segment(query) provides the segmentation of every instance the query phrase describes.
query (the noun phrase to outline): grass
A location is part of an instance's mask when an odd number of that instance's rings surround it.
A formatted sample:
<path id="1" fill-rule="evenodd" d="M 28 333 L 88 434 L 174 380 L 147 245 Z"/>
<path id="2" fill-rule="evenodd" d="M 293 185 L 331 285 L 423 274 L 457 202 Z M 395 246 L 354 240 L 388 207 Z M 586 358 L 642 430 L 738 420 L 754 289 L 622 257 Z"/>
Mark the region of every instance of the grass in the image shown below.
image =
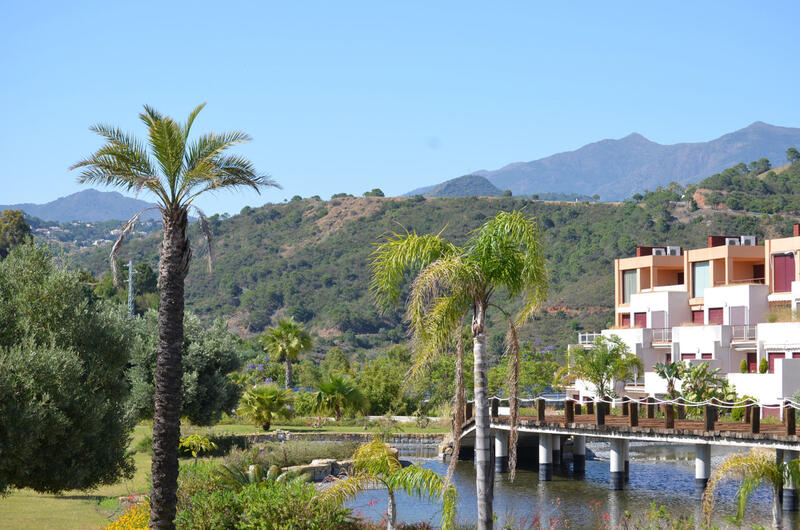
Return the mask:
<path id="1" fill-rule="evenodd" d="M 134 456 L 136 470 L 133 478 L 111 485 L 103 486 L 91 491 L 67 491 L 60 495 L 40 494 L 30 490 L 16 490 L 0 500 L 0 527 L 24 530 L 45 529 L 70 530 L 96 529 L 107 524 L 109 520 L 123 509 L 118 502 L 118 498 L 134 494 L 146 493 L 149 487 L 149 479 L 151 458 L 150 454 L 138 452 Z M 365 431 L 363 425 L 338 425 L 331 423 L 318 428 L 304 425 L 274 425 L 273 429 L 281 429 L 294 432 L 375 432 L 380 429 L 376 426 L 371 426 Z M 190 432 L 233 433 L 237 434 L 264 432 L 250 424 L 228 423 L 211 427 L 196 427 L 184 424 L 184 436 Z M 135 427 L 131 448 L 135 448 L 139 441 L 152 435 L 152 424 L 144 422 Z M 432 425 L 424 430 L 412 424 L 401 426 L 400 433 L 444 433 L 447 429 Z"/>

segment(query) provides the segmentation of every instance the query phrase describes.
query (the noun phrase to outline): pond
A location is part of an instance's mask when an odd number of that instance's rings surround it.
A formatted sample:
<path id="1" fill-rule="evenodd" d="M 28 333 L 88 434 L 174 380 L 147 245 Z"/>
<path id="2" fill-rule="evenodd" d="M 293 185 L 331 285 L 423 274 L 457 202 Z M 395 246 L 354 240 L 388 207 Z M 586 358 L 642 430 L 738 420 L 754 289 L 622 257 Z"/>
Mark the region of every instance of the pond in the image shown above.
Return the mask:
<path id="1" fill-rule="evenodd" d="M 603 515 L 615 522 L 628 511 L 635 516 L 649 510 L 651 503 L 665 506 L 672 515 L 694 515 L 699 518 L 699 502 L 694 497 L 694 457 L 693 446 L 630 443 L 630 481 L 624 491 L 610 491 L 609 486 L 609 445 L 604 442 L 589 442 L 586 447 L 596 455 L 586 462 L 586 475 L 579 479 L 571 477 L 569 471 L 555 472 L 552 482 L 539 482 L 537 468 L 519 469 L 514 483 L 509 482 L 507 474 L 498 474 L 495 481 L 494 510 L 498 519 L 498 527 L 507 522 L 513 522 L 527 529 L 536 518 L 549 528 L 551 520 L 560 529 L 559 522 L 567 519 L 570 528 L 596 528 Z M 461 524 L 474 524 L 477 518 L 473 461 L 459 462 L 454 478 L 454 483 L 459 493 L 458 520 Z M 440 512 L 436 506 L 399 494 L 397 498 L 399 522 L 428 522 L 435 526 L 439 524 Z M 358 514 L 377 521 L 381 519 L 386 509 L 387 496 L 382 490 L 362 492 L 349 506 Z M 762 486 L 752 497 L 746 517 L 747 524 L 769 525 L 771 518 L 772 493 Z M 728 481 L 719 487 L 714 520 L 725 528 L 725 516 L 735 513 L 733 500 L 737 484 Z M 403 457 L 417 464 L 444 474 L 448 465 L 434 458 Z M 712 447 L 712 470 L 734 451 L 726 448 Z M 784 523 L 792 529 L 797 521 L 784 513 Z"/>

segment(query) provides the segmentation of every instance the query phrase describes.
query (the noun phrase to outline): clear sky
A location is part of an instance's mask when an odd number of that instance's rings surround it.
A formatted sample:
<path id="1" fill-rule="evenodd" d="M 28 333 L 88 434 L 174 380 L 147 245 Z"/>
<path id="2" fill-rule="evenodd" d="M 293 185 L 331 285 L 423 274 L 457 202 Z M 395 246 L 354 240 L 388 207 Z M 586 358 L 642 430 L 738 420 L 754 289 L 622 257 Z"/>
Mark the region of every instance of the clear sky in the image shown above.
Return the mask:
<path id="1" fill-rule="evenodd" d="M 239 211 L 242 206 L 278 202 L 295 195 L 327 197 L 340 191 L 358 195 L 377 186 L 391 196 L 481 169 L 495 169 L 511 162 L 532 160 L 606 138 L 619 138 L 636 131 L 659 143 L 709 140 L 759 120 L 778 125 L 800 126 L 800 40 L 797 36 L 800 2 L 478 2 L 462 1 L 344 2 L 143 2 L 7 2 L 0 19 L 0 203 L 45 202 L 81 189 L 67 167 L 101 145 L 87 126 L 102 121 L 144 135 L 137 116 L 145 102 L 181 120 L 196 103 L 209 103 L 195 124 L 195 131 L 245 130 L 255 141 L 239 149 L 285 188 L 261 195 L 223 193 L 200 202 L 207 213 Z"/>

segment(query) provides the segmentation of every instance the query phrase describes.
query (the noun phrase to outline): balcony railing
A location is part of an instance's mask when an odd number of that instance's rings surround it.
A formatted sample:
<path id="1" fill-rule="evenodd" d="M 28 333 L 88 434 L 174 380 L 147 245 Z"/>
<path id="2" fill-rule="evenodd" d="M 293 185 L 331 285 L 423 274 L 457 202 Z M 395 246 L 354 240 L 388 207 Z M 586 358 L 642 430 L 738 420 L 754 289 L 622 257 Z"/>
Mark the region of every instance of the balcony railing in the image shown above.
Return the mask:
<path id="1" fill-rule="evenodd" d="M 652 331 L 652 343 L 672 343 L 672 328 L 654 328 Z"/>
<path id="2" fill-rule="evenodd" d="M 756 326 L 748 325 L 733 325 L 732 328 L 732 341 L 754 341 L 756 337 Z"/>
<path id="3" fill-rule="evenodd" d="M 588 332 L 584 333 L 578 333 L 578 341 L 580 345 L 590 345 L 594 344 L 595 339 L 603 335 L 598 332 Z"/>
<path id="4" fill-rule="evenodd" d="M 731 285 L 754 284 L 765 284 L 765 277 L 758 277 L 760 278 L 738 279 L 727 281 L 723 280 L 715 281 L 714 284 L 715 286 L 726 285 Z"/>

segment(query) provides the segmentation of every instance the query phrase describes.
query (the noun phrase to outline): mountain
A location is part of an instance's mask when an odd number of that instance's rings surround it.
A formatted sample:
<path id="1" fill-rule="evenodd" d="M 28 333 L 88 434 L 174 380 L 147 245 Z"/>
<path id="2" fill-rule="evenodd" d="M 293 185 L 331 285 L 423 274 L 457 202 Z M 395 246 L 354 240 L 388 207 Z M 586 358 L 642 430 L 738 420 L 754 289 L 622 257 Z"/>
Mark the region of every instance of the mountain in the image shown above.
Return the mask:
<path id="1" fill-rule="evenodd" d="M 145 201 L 127 197 L 117 192 L 103 192 L 93 189 L 88 189 L 55 200 L 45 204 L 34 204 L 28 203 L 9 205 L 0 205 L 0 211 L 8 209 L 15 209 L 24 211 L 27 215 L 49 221 L 64 222 L 78 221 L 91 222 L 99 222 L 111 220 L 127 220 L 140 211 L 154 205 Z M 143 213 L 141 219 L 155 219 L 160 220 L 160 214 L 156 209 Z"/>
<path id="2" fill-rule="evenodd" d="M 453 197 L 476 196 L 495 196 L 502 195 L 503 192 L 484 177 L 476 175 L 466 175 L 445 182 L 425 191 L 423 194 L 429 197 Z"/>
<path id="3" fill-rule="evenodd" d="M 599 194 L 603 200 L 617 200 L 627 198 L 636 193 L 666 185 L 673 181 L 683 184 L 695 182 L 741 162 L 745 163 L 765 157 L 775 165 L 784 163 L 786 148 L 800 146 L 800 129 L 775 126 L 761 122 L 755 122 L 747 127 L 707 142 L 664 145 L 651 141 L 636 132 L 620 139 L 608 139 L 586 145 L 576 150 L 557 154 L 533 161 L 512 163 L 494 171 L 481 170 L 473 173 L 485 177 L 499 189 L 510 189 L 516 196 L 547 192 L 566 192 L 590 195 Z"/>

